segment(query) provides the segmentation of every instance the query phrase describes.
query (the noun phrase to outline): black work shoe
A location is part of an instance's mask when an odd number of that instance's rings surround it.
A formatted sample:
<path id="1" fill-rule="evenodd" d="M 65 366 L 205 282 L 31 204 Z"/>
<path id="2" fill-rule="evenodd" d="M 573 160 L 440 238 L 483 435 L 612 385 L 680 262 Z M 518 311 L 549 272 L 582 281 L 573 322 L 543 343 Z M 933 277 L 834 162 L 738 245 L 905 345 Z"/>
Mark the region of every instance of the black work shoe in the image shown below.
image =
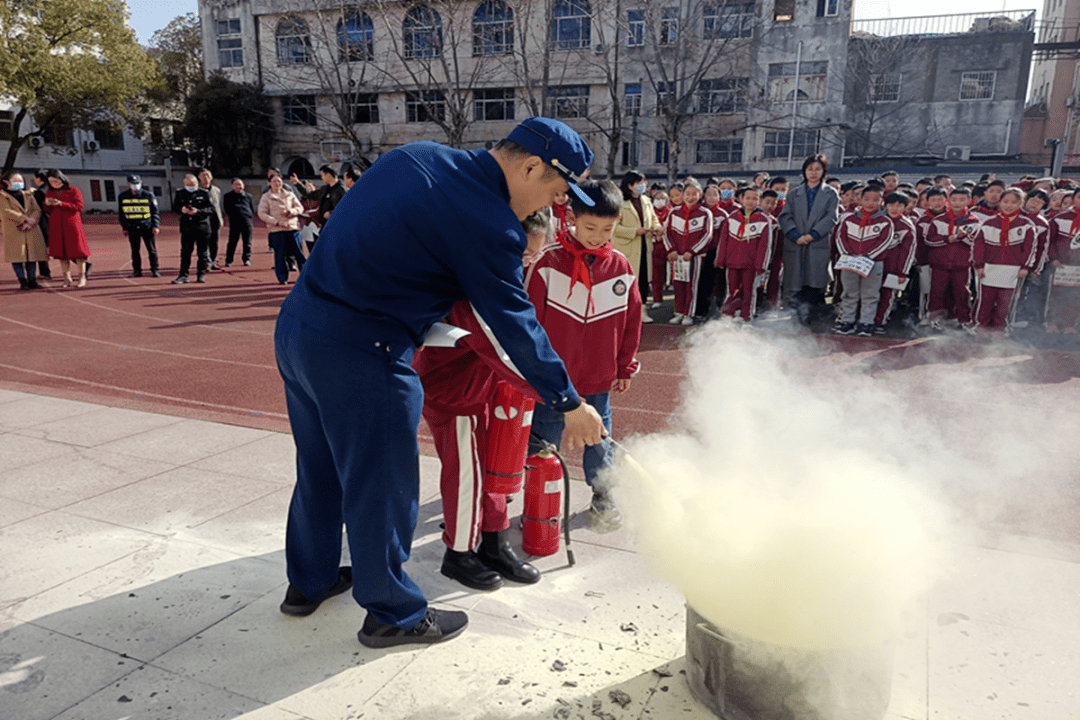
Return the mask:
<path id="1" fill-rule="evenodd" d="M 516 582 L 530 584 L 539 582 L 541 575 L 540 571 L 530 564 L 523 561 L 516 555 L 509 541 L 507 530 L 482 532 L 481 541 L 479 548 L 476 554 L 483 564 L 500 574 L 504 579 Z"/>
<path id="2" fill-rule="evenodd" d="M 394 625 L 380 623 L 368 614 L 358 635 L 359 642 L 367 647 L 376 648 L 384 648 L 408 644 L 432 644 L 451 639 L 461 634 L 467 626 L 468 618 L 466 612 L 439 610 L 429 607 L 424 619 L 410 630 Z"/>
<path id="3" fill-rule="evenodd" d="M 20 291 L 25 291 L 30 289 L 30 288 L 26 279 L 19 279 Z"/>
<path id="4" fill-rule="evenodd" d="M 181 275 L 176 278 L 172 281 L 172 284 L 185 284 L 189 282 L 189 278 L 185 275 Z"/>
<path id="5" fill-rule="evenodd" d="M 313 602 L 308 600 L 300 590 L 291 584 L 288 587 L 284 601 L 280 604 L 280 611 L 285 614 L 295 616 L 306 616 L 312 614 L 324 600 L 349 590 L 352 586 L 352 572 L 351 567 L 340 567 L 339 571 L 338 580 L 324 596 L 318 600 Z"/>
<path id="6" fill-rule="evenodd" d="M 41 289 L 42 286 L 38 283 L 36 279 L 31 278 L 27 280 L 27 287 L 32 290 L 37 289 Z"/>
<path id="7" fill-rule="evenodd" d="M 503 581 L 501 575 L 483 563 L 473 551 L 458 552 L 448 548 L 445 552 L 441 567 L 441 573 L 445 576 L 455 580 L 468 587 L 479 590 L 493 590 L 503 586 Z"/>

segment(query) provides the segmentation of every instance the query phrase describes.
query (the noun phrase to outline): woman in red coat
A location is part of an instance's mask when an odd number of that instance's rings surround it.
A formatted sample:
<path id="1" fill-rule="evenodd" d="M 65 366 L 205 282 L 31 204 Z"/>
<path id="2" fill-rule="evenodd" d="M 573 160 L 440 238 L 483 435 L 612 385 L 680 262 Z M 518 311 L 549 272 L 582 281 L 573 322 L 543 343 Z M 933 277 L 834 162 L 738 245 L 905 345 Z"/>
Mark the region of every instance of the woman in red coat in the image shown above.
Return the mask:
<path id="1" fill-rule="evenodd" d="M 90 252 L 81 220 L 81 215 L 84 205 L 82 194 L 78 189 L 72 186 L 64 174 L 56 168 L 46 172 L 48 188 L 44 202 L 44 210 L 50 214 L 49 231 L 49 256 L 60 259 L 65 279 L 64 287 L 69 287 L 73 283 L 69 264 L 74 260 L 78 263 L 80 276 L 78 282 L 78 287 L 85 287 Z"/>

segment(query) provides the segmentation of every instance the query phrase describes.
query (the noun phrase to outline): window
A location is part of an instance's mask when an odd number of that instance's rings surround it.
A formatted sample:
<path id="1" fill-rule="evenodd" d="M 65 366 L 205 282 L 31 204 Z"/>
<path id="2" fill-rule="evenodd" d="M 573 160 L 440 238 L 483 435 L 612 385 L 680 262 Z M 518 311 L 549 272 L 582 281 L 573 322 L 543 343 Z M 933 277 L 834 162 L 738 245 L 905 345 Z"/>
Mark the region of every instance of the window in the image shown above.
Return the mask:
<path id="1" fill-rule="evenodd" d="M 48 144 L 70 147 L 74 145 L 74 131 L 73 126 L 69 120 L 62 119 L 58 119 L 42 130 L 42 136 Z"/>
<path id="2" fill-rule="evenodd" d="M 875 75 L 871 78 L 870 93 L 870 102 L 875 103 L 898 102 L 900 95 L 901 74 L 897 73 L 884 73 Z"/>
<path id="3" fill-rule="evenodd" d="M 839 0 L 818 0 L 817 5 L 817 17 L 836 17 L 839 13 Z"/>
<path id="4" fill-rule="evenodd" d="M 155 197 L 162 197 L 163 192 L 162 190 L 162 186 L 152 186 L 152 192 Z"/>
<path id="5" fill-rule="evenodd" d="M 700 164 L 717 163 L 742 163 L 743 139 L 724 139 L 722 140 L 701 140 L 696 142 L 696 162 Z"/>
<path id="6" fill-rule="evenodd" d="M 513 120 L 515 115 L 515 97 L 514 88 L 506 89 L 493 89 L 475 90 L 473 94 L 474 100 L 474 112 L 476 121 Z"/>
<path id="7" fill-rule="evenodd" d="M 746 110 L 746 101 L 749 84 L 749 78 L 725 78 L 727 79 L 702 80 L 699 85 L 699 91 L 698 112 L 705 114 L 719 114 L 741 112 Z"/>
<path id="8" fill-rule="evenodd" d="M 667 7 L 663 8 L 660 26 L 660 32 L 659 43 L 662 45 L 672 45 L 676 43 L 678 39 L 679 29 L 679 7 Z"/>
<path id="9" fill-rule="evenodd" d="M 425 5 L 419 5 L 410 9 L 406 14 L 403 25 L 403 35 L 405 54 L 405 58 L 430 58 L 439 57 L 441 53 L 442 35 L 441 18 L 435 10 Z"/>
<path id="10" fill-rule="evenodd" d="M 818 153 L 819 149 L 819 131 L 796 131 L 793 144 L 790 131 L 765 132 L 764 157 L 768 159 L 773 158 L 788 158 L 790 144 L 791 153 L 793 158 L 806 157 Z"/>
<path id="11" fill-rule="evenodd" d="M 799 102 L 823 102 L 826 94 L 827 61 L 810 61 L 800 63 L 798 83 L 795 76 L 796 63 L 774 63 L 769 65 L 769 102 L 791 102 L 794 98 L 797 89 Z"/>
<path id="12" fill-rule="evenodd" d="M 965 72 L 961 73 L 959 100 L 974 100 L 993 99 L 996 80 L 996 71 L 978 71 L 976 72 Z"/>
<path id="13" fill-rule="evenodd" d="M 483 55 L 506 54 L 513 51 L 514 42 L 513 21 L 513 11 L 500 0 L 488 0 L 479 5 L 474 15 L 473 24 L 473 55 Z"/>
<path id="14" fill-rule="evenodd" d="M 636 47 L 644 45 L 645 12 L 641 10 L 633 10 L 628 11 L 627 22 L 628 35 L 627 36 L 627 43 L 628 47 Z"/>
<path id="15" fill-rule="evenodd" d="M 591 29 L 590 8 L 588 0 L 556 0 L 552 12 L 551 41 L 555 49 L 564 50 L 589 47 L 591 40 Z"/>
<path id="16" fill-rule="evenodd" d="M 337 26 L 337 35 L 339 47 L 339 58 L 343 61 L 354 62 L 369 61 L 374 59 L 373 37 L 373 21 L 365 12 L 356 10 L 347 10 Z"/>
<path id="17" fill-rule="evenodd" d="M 366 124 L 379 123 L 378 95 L 375 93 L 358 93 L 351 97 L 351 105 L 353 122 L 359 124 Z"/>
<path id="18" fill-rule="evenodd" d="M 624 98 L 625 116 L 632 117 L 640 116 L 642 104 L 642 83 L 627 83 L 624 87 Z"/>
<path id="19" fill-rule="evenodd" d="M 657 98 L 656 113 L 658 116 L 663 115 L 666 111 L 670 110 L 669 104 L 675 101 L 674 94 L 668 92 L 668 83 L 662 82 L 657 82 L 656 85 Z"/>
<path id="20" fill-rule="evenodd" d="M 407 122 L 430 122 L 444 121 L 446 109 L 444 94 L 440 91 L 424 91 L 420 93 L 411 92 L 406 95 Z"/>
<path id="21" fill-rule="evenodd" d="M 621 164 L 625 167 L 633 167 L 638 164 L 637 155 L 637 147 L 635 143 L 629 142 L 622 142 Z"/>
<path id="22" fill-rule="evenodd" d="M 654 164 L 667 164 L 669 160 L 669 145 L 667 141 L 661 140 L 655 142 L 655 149 Z"/>
<path id="23" fill-rule="evenodd" d="M 14 126 L 13 119 L 15 114 L 11 111 L 0 111 L 0 140 L 10 140 L 14 139 Z"/>
<path id="24" fill-rule="evenodd" d="M 219 66 L 223 68 L 243 66 L 243 55 L 240 19 L 228 19 L 226 20 L 218 20 L 216 24 L 217 30 L 217 42 L 219 57 Z"/>
<path id="25" fill-rule="evenodd" d="M 105 198 L 107 202 L 115 202 L 116 198 L 115 181 L 111 180 L 104 180 Z"/>
<path id="26" fill-rule="evenodd" d="M 552 109 L 554 117 L 562 119 L 571 118 L 584 118 L 588 116 L 589 86 L 561 86 L 548 88 L 548 96 L 552 101 Z"/>
<path id="27" fill-rule="evenodd" d="M 123 129 L 109 123 L 103 122 L 96 122 L 91 128 L 94 134 L 94 138 L 100 145 L 101 149 L 120 150 L 124 150 L 124 146 Z"/>
<path id="28" fill-rule="evenodd" d="M 308 64 L 311 59 L 311 45 L 307 23 L 299 18 L 284 18 L 278 23 L 276 31 L 277 52 L 279 65 Z"/>
<path id="29" fill-rule="evenodd" d="M 101 187 L 101 181 L 97 179 L 91 179 L 90 182 L 91 198 L 92 202 L 101 202 L 102 198 Z"/>
<path id="30" fill-rule="evenodd" d="M 316 126 L 316 110 L 315 95 L 299 95 L 282 97 L 283 122 L 287 126 Z"/>
<path id="31" fill-rule="evenodd" d="M 795 0 L 774 0 L 774 21 L 779 22 L 785 22 L 793 20 L 796 2 Z"/>
<path id="32" fill-rule="evenodd" d="M 745 3 L 734 0 L 722 3 L 704 6 L 702 12 L 703 34 L 704 39 L 745 38 L 753 37 L 755 3 Z"/>

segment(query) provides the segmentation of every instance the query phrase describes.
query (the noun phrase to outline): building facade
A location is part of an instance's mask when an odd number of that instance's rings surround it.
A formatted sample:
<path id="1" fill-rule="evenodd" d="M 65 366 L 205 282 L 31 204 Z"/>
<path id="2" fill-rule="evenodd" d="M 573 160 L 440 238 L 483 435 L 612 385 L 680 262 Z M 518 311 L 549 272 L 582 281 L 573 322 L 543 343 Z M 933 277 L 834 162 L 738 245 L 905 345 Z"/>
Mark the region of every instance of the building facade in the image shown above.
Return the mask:
<path id="1" fill-rule="evenodd" d="M 677 0 L 642 2 L 627 0 L 437 0 L 408 3 L 372 0 L 343 5 L 341 0 L 199 0 L 206 71 L 263 87 L 275 99 L 277 138 L 271 160 L 283 170 L 310 177 L 321 164 L 353 159 L 366 163 L 400 144 L 426 138 L 462 147 L 491 146 L 525 117 L 540 114 L 561 118 L 585 136 L 597 154 L 593 173 L 615 176 L 632 167 L 652 176 L 695 174 L 711 175 L 797 168 L 808 154 L 824 151 L 838 166 L 849 156 L 861 119 L 852 107 L 851 56 L 865 37 L 852 34 L 852 0 Z M 1017 146 L 1031 43 L 1021 31 L 1007 53 L 995 49 L 1005 36 L 965 31 L 933 50 L 933 59 L 915 54 L 901 71 L 903 92 L 918 96 L 918 104 L 904 113 L 919 152 L 940 155 L 971 138 L 971 154 L 996 152 Z M 986 81 L 994 73 L 993 90 L 981 105 L 961 97 L 960 84 Z M 893 155 L 868 140 L 857 157 Z M 1008 123 L 999 119 L 1014 113 L 1011 137 L 1001 138 Z M 982 72 L 981 81 L 964 74 Z"/>
<path id="2" fill-rule="evenodd" d="M 1030 93 L 1024 111 L 1020 152 L 1027 161 L 1049 167 L 1052 161 L 1052 148 L 1045 142 L 1050 139 L 1061 140 L 1067 154 L 1077 154 L 1077 139 L 1070 128 L 1076 124 L 1069 121 L 1078 100 L 1076 80 L 1078 51 L 1075 46 L 1071 49 L 1064 49 L 1068 44 L 1080 42 L 1080 0 L 1044 0 L 1041 26 L 1038 39 L 1039 47 L 1035 52 Z"/>

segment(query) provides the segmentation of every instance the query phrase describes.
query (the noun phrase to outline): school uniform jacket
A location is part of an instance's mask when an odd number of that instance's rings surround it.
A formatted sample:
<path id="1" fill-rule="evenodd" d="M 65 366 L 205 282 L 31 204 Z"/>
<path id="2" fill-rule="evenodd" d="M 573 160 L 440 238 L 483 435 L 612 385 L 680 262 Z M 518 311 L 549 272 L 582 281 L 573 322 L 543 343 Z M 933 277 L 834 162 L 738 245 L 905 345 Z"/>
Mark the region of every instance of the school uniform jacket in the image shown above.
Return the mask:
<path id="1" fill-rule="evenodd" d="M 593 257 L 589 269 L 592 287 L 590 292 L 581 281 L 571 284 L 574 256 L 560 245 L 545 250 L 527 270 L 525 285 L 539 321 L 545 330 L 553 348 L 565 364 L 574 387 L 583 395 L 609 392 L 614 380 L 631 378 L 640 367 L 636 357 L 641 331 L 641 300 L 635 275 L 626 257 L 613 249 L 608 257 Z M 570 243 L 577 243 L 570 232 Z"/>
<path id="2" fill-rule="evenodd" d="M 975 235 L 982 221 L 982 217 L 969 210 L 960 215 L 953 215 L 949 207 L 942 213 L 935 215 L 929 213 L 920 220 L 919 226 L 922 243 L 927 249 L 927 262 L 933 267 L 950 270 L 958 270 L 971 267 L 971 250 Z M 958 240 L 952 244 L 948 242 L 949 234 L 958 233 Z"/>
<path id="3" fill-rule="evenodd" d="M 890 218 L 881 210 L 868 216 L 860 210 L 843 215 L 837 224 L 835 232 L 835 240 L 838 251 L 844 255 L 863 256 L 879 260 L 892 244 L 893 227 Z"/>
<path id="4" fill-rule="evenodd" d="M 1080 265 L 1080 213 L 1071 208 L 1058 213 L 1049 221 L 1050 227 L 1048 245 L 1048 260 L 1055 260 L 1065 265 Z"/>
<path id="5" fill-rule="evenodd" d="M 974 237 L 974 243 L 972 251 L 972 263 L 976 269 L 981 269 L 988 263 L 1022 267 L 1030 270 L 1034 268 L 1037 260 L 1034 227 L 1032 223 L 1019 213 L 1010 220 L 1007 236 L 1003 232 L 1004 217 L 999 213 L 982 222 Z"/>
<path id="6" fill-rule="evenodd" d="M 915 259 L 916 249 L 916 228 L 910 217 L 902 216 L 897 218 L 889 218 L 892 225 L 892 240 L 890 246 L 881 258 L 884 264 L 884 272 L 901 276 L 907 276 Z"/>
<path id="7" fill-rule="evenodd" d="M 1021 210 L 1021 215 L 1029 220 L 1034 226 L 1036 249 L 1036 264 L 1034 269 L 1037 273 L 1042 271 L 1048 261 L 1050 226 L 1049 222 L 1041 214 L 1037 213 L 1032 214 Z"/>
<path id="8" fill-rule="evenodd" d="M 684 203 L 671 212 L 666 221 L 664 242 L 667 252 L 675 251 L 681 255 L 688 252 L 694 255 L 703 255 L 707 250 L 713 235 L 713 214 L 700 203 L 691 208 Z"/>
<path id="9" fill-rule="evenodd" d="M 727 216 L 722 225 L 716 260 L 716 267 L 731 269 L 746 269 L 762 272 L 769 266 L 773 245 L 773 238 L 777 227 L 774 219 L 767 212 L 757 209 L 748 218 L 740 211 L 734 212 Z"/>

